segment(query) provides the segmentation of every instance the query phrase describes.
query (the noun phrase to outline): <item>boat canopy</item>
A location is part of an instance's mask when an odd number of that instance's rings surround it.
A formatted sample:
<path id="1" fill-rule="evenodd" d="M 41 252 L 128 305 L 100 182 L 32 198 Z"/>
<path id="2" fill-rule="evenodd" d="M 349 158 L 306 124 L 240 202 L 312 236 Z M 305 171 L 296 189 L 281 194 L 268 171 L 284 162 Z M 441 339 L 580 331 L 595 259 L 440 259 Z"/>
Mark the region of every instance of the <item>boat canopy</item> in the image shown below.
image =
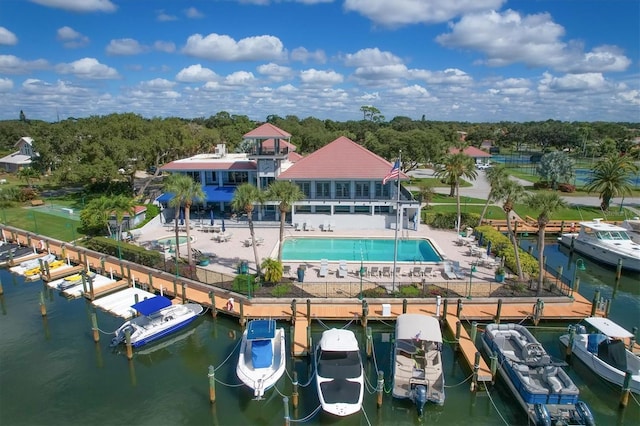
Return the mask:
<path id="1" fill-rule="evenodd" d="M 271 366 L 273 361 L 273 354 L 272 341 L 269 339 L 265 339 L 261 340 L 253 340 L 251 343 L 251 348 L 252 364 L 254 368 L 266 368 Z"/>
<path id="2" fill-rule="evenodd" d="M 251 340 L 272 339 L 275 335 L 276 328 L 276 324 L 275 320 L 254 320 L 249 323 L 247 330 L 247 340 Z"/>
<path id="3" fill-rule="evenodd" d="M 359 349 L 358 343 L 353 332 L 349 330 L 339 329 L 330 329 L 324 331 L 320 340 L 319 344 L 321 351 L 358 351 Z"/>
<path id="4" fill-rule="evenodd" d="M 136 310 L 143 315 L 148 316 L 160 310 L 169 306 L 172 304 L 171 300 L 163 296 L 156 296 L 142 301 L 130 306 Z"/>
<path id="5" fill-rule="evenodd" d="M 403 314 L 397 317 L 396 328 L 396 340 L 406 340 L 410 339 L 437 342 L 442 343 L 442 335 L 439 322 L 436 318 L 430 316 L 419 314 Z"/>
<path id="6" fill-rule="evenodd" d="M 606 318 L 596 317 L 585 318 L 586 322 L 601 332 L 609 337 L 614 338 L 630 338 L 634 336 L 634 335 L 622 327 L 617 324 Z"/>

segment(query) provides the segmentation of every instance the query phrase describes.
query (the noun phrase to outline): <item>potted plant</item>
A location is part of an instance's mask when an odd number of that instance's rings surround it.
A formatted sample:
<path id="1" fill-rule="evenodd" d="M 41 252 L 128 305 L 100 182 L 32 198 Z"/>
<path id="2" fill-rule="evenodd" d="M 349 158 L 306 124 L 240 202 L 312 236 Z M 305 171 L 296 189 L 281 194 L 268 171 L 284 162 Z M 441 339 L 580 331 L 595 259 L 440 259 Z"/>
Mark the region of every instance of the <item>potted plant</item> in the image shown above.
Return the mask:
<path id="1" fill-rule="evenodd" d="M 200 256 L 198 259 L 198 265 L 201 266 L 205 266 L 209 265 L 210 261 L 209 257 L 205 256 Z"/>
<path id="2" fill-rule="evenodd" d="M 504 267 L 502 266 L 498 266 L 495 270 L 495 278 L 496 282 L 502 283 L 505 279 L 506 271 Z"/>

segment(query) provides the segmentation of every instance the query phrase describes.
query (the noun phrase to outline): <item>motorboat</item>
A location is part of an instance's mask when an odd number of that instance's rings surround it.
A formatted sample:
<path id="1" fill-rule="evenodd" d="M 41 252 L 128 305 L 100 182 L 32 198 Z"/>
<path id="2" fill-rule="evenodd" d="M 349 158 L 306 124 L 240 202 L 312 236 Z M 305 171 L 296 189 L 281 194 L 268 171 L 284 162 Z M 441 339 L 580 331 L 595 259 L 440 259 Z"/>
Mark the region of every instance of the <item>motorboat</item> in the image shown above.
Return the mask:
<path id="1" fill-rule="evenodd" d="M 40 266 L 40 262 L 45 263 L 50 263 L 56 260 L 56 256 L 53 254 L 46 254 L 44 256 L 22 262 L 18 265 L 25 270 L 31 269 Z"/>
<path id="2" fill-rule="evenodd" d="M 348 330 L 334 328 L 324 331 L 316 348 L 315 359 L 316 384 L 321 406 L 325 412 L 338 416 L 348 416 L 361 410 L 362 406 L 364 390 L 364 372 L 358 343 L 354 333 Z"/>
<path id="3" fill-rule="evenodd" d="M 203 311 L 203 307 L 199 304 L 194 303 L 180 304 L 172 304 L 171 300 L 163 296 L 156 296 L 130 305 L 141 315 L 125 322 L 115 331 L 115 335 L 111 342 L 111 346 L 115 346 L 121 343 L 125 342 L 127 329 L 130 333 L 130 340 L 132 347 L 136 348 L 164 337 L 172 333 L 185 327 L 199 316 Z"/>
<path id="4" fill-rule="evenodd" d="M 602 378 L 618 386 L 623 385 L 627 371 L 631 371 L 630 391 L 640 395 L 640 356 L 630 351 L 627 343 L 635 340 L 635 336 L 624 328 L 607 318 L 591 317 L 584 319 L 586 325 L 578 324 L 569 326 L 569 333 L 561 336 L 560 341 L 566 347 L 572 342 L 572 353 L 580 359 L 589 369 Z"/>
<path id="5" fill-rule="evenodd" d="M 597 218 L 587 222 L 580 222 L 578 232 L 564 233 L 558 239 L 560 243 L 569 247 L 573 247 L 576 252 L 602 263 L 612 266 L 617 266 L 618 262 L 622 260 L 622 268 L 631 271 L 640 272 L 640 244 L 632 240 L 627 229 L 623 227 L 603 222 L 601 218 Z"/>
<path id="6" fill-rule="evenodd" d="M 640 244 L 640 217 L 634 217 L 634 218 L 623 221 L 620 226 L 624 228 L 628 231 L 630 239 L 635 242 Z"/>
<path id="7" fill-rule="evenodd" d="M 239 379 L 247 386 L 253 390 L 255 399 L 261 399 L 265 391 L 273 387 L 282 376 L 286 367 L 285 342 L 284 328 L 277 328 L 275 320 L 267 319 L 257 319 L 249 322 L 245 331 L 243 332 L 236 372 Z"/>
<path id="8" fill-rule="evenodd" d="M 392 390 L 393 397 L 401 399 L 410 399 L 416 406 L 419 415 L 422 415 L 424 406 L 427 401 L 443 406 L 445 400 L 444 383 L 444 377 L 442 365 L 442 335 L 439 322 L 435 317 L 419 314 L 402 314 L 397 317 L 395 332 L 395 359 Z"/>
<path id="9" fill-rule="evenodd" d="M 5 266 L 11 262 L 26 256 L 28 255 L 32 255 L 34 251 L 31 247 L 21 246 L 16 245 L 3 252 L 0 256 L 0 266 Z"/>
<path id="10" fill-rule="evenodd" d="M 27 280 L 37 280 L 41 275 L 41 266 L 39 265 L 24 271 L 24 275 Z M 53 270 L 62 266 L 66 264 L 64 260 L 55 260 L 45 265 L 49 270 Z"/>
<path id="11" fill-rule="evenodd" d="M 57 286 L 58 290 L 62 291 L 78 285 L 82 282 L 83 274 L 85 277 L 85 279 L 94 278 L 97 274 L 91 270 L 90 272 L 83 272 L 71 275 L 64 278 Z"/>
<path id="12" fill-rule="evenodd" d="M 534 425 L 594 425 L 595 421 L 587 404 L 579 400 L 579 390 L 565 371 L 561 367 L 567 363 L 554 362 L 543 347 L 525 327 L 519 324 L 494 324 L 487 325 L 481 339 L 484 350 L 489 355 L 496 354 L 499 373 Z"/>

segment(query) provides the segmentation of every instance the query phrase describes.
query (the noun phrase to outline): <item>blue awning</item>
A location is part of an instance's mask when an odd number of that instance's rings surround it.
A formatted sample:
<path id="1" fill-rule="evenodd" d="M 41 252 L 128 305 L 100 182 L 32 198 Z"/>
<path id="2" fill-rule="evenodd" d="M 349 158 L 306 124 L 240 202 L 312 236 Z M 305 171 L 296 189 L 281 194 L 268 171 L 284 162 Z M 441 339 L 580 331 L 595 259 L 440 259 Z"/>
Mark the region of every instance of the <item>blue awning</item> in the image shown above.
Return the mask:
<path id="1" fill-rule="evenodd" d="M 274 337 L 276 329 L 276 324 L 275 320 L 254 320 L 249 323 L 247 330 L 247 340 L 270 339 Z"/>
<path id="2" fill-rule="evenodd" d="M 139 302 L 131 306 L 133 308 L 143 315 L 147 316 L 152 314 L 158 311 L 171 305 L 173 303 L 168 298 L 161 296 L 156 296 Z"/>
<path id="3" fill-rule="evenodd" d="M 231 202 L 233 198 L 236 188 L 234 187 L 225 187 L 209 186 L 205 186 L 202 188 L 205 195 L 205 201 L 209 203 L 216 202 Z M 168 192 L 163 194 L 156 198 L 156 201 L 163 204 L 168 202 L 175 197 L 173 193 Z"/>

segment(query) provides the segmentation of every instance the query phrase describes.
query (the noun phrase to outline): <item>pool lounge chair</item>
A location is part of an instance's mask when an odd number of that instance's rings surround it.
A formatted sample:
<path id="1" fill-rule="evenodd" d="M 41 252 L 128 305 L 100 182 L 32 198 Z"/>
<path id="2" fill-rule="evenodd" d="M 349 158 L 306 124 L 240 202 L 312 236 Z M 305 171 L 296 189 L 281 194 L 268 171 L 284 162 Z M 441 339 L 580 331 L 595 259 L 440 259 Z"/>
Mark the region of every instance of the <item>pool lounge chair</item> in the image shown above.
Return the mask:
<path id="1" fill-rule="evenodd" d="M 284 265 L 283 268 L 283 276 L 290 276 L 291 272 L 291 266 L 289 265 Z"/>
<path id="2" fill-rule="evenodd" d="M 328 232 L 329 230 L 329 223 L 328 221 L 324 221 L 324 224 L 323 222 L 321 230 L 324 232 Z"/>
<path id="3" fill-rule="evenodd" d="M 336 276 L 339 278 L 343 278 L 347 276 L 348 272 L 346 262 L 342 261 L 341 261 L 337 270 Z"/>
<path id="4" fill-rule="evenodd" d="M 329 226 L 329 231 L 333 232 L 335 230 L 336 224 L 335 226 L 335 221 L 330 221 Z"/>
<path id="5" fill-rule="evenodd" d="M 300 223 L 295 223 L 294 225 L 294 229 L 295 231 L 299 231 L 301 230 L 301 226 Z"/>
<path id="6" fill-rule="evenodd" d="M 411 273 L 411 276 L 414 277 L 418 276 L 422 276 L 422 271 L 421 267 L 416 267 L 418 266 L 414 267 Z"/>
<path id="7" fill-rule="evenodd" d="M 326 259 L 321 259 L 321 263 L 320 268 L 318 274 L 319 277 L 326 277 L 328 273 L 328 260 Z"/>
<path id="8" fill-rule="evenodd" d="M 371 272 L 370 274 L 371 276 L 375 276 L 379 277 L 380 276 L 379 267 L 375 266 L 371 268 Z"/>
<path id="9" fill-rule="evenodd" d="M 385 276 L 390 277 L 391 275 L 391 268 L 387 266 L 384 266 L 382 270 L 382 274 L 383 278 Z"/>
<path id="10" fill-rule="evenodd" d="M 450 262 L 445 262 L 444 265 L 443 273 L 446 279 L 459 279 L 459 278 L 455 273 Z"/>

